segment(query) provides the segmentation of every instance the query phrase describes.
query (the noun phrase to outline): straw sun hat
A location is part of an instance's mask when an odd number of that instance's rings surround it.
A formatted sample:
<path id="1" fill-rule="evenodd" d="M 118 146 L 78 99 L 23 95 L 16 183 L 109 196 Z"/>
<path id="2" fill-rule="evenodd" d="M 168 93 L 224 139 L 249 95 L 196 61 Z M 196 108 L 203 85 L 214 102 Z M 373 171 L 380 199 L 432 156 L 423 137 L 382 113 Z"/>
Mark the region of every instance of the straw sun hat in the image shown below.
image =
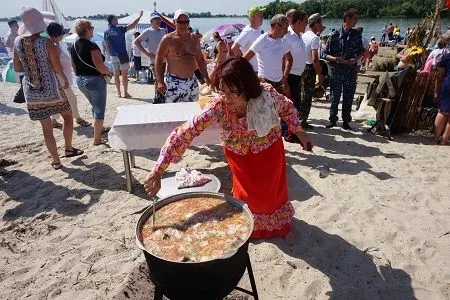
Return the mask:
<path id="1" fill-rule="evenodd" d="M 18 33 L 21 36 L 27 37 L 46 30 L 48 23 L 52 22 L 51 17 L 52 19 L 51 13 L 46 13 L 45 15 L 38 10 L 32 7 L 26 6 L 22 7 L 20 15 L 23 23 L 20 27 Z M 53 17 L 54 20 L 54 14 Z"/>

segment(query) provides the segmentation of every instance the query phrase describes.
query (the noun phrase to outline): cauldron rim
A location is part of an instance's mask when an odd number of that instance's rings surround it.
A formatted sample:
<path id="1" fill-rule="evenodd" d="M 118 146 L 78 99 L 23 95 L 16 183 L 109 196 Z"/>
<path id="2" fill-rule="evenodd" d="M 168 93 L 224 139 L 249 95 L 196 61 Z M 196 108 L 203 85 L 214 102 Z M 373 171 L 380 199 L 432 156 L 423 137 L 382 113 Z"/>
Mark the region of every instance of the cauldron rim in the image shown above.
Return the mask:
<path id="1" fill-rule="evenodd" d="M 188 192 L 179 194 L 167 196 L 158 200 L 157 202 L 150 205 L 141 215 L 137 223 L 135 233 L 137 247 L 150 255 L 167 262 L 179 264 L 201 264 L 229 258 L 235 255 L 240 248 L 244 247 L 246 243 L 248 243 L 254 228 L 254 224 L 253 215 L 245 202 L 236 199 L 223 193 L 211 192 Z M 145 248 L 141 240 L 141 229 L 147 220 L 152 216 L 153 210 L 153 205 L 155 205 L 155 211 L 170 203 L 190 198 L 195 198 L 198 197 L 210 197 L 223 200 L 242 209 L 246 214 L 248 218 L 250 227 L 247 235 L 240 246 L 235 249 L 235 251 L 231 252 L 224 256 L 219 258 L 197 262 L 192 261 L 182 262 L 169 260 L 156 255 Z"/>

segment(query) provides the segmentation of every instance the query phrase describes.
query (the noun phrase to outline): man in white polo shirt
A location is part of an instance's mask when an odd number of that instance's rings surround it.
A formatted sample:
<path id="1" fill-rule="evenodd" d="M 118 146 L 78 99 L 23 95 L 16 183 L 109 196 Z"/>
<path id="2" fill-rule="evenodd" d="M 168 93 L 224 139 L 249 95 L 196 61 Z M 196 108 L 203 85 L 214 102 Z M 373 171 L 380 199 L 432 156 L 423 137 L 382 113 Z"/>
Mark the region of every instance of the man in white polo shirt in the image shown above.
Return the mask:
<path id="1" fill-rule="evenodd" d="M 263 34 L 257 38 L 248 51 L 244 54 L 244 58 L 250 61 L 256 54 L 258 66 L 258 77 L 270 84 L 281 94 L 287 94 L 289 90 L 287 79 L 292 65 L 293 59 L 289 47 L 289 43 L 283 38 L 288 31 L 289 26 L 287 17 L 281 14 L 277 14 L 271 19 L 270 24 L 271 28 L 269 32 Z M 284 137 L 288 135 L 286 124 L 281 120 L 281 132 Z"/>
<path id="2" fill-rule="evenodd" d="M 287 80 L 290 92 L 290 98 L 299 112 L 300 114 L 301 87 L 300 89 L 302 76 L 306 63 L 306 49 L 302 37 L 302 33 L 305 31 L 308 19 L 307 14 L 301 10 L 295 10 L 292 14 L 289 31 L 284 38 L 287 42 L 293 59 L 292 65 Z M 286 61 L 285 69 L 290 66 Z"/>
<path id="3" fill-rule="evenodd" d="M 319 57 L 320 39 L 319 35 L 323 28 L 321 15 L 319 13 L 315 13 L 308 18 L 308 23 L 310 30 L 304 33 L 302 36 L 306 49 L 306 66 L 303 75 L 303 97 L 300 106 L 301 124 L 303 129 L 311 129 L 314 127 L 307 122 L 311 108 L 313 95 L 315 90 L 316 76 L 317 74 L 319 86 L 323 84 L 323 79 Z"/>
<path id="4" fill-rule="evenodd" d="M 288 31 L 288 21 L 286 15 L 278 14 L 271 19 L 270 24 L 271 27 L 270 31 L 259 36 L 251 46 L 249 50 L 242 56 L 249 61 L 256 56 L 258 67 L 258 77 L 269 83 L 280 93 L 286 92 L 288 88 L 287 83 L 287 79 L 292 61 L 292 56 L 289 50 L 289 45 L 283 38 Z M 289 67 L 283 71 L 283 58 L 285 58 L 286 64 Z"/>
<path id="5" fill-rule="evenodd" d="M 263 13 L 266 8 L 255 6 L 250 8 L 248 12 L 248 16 L 250 24 L 246 25 L 238 37 L 233 44 L 231 48 L 232 51 L 235 56 L 241 56 L 248 51 L 250 47 L 257 38 L 261 35 L 261 31 L 260 27 L 262 24 L 264 18 Z M 256 73 L 258 70 L 257 60 L 256 57 L 250 60 L 250 61 Z"/>

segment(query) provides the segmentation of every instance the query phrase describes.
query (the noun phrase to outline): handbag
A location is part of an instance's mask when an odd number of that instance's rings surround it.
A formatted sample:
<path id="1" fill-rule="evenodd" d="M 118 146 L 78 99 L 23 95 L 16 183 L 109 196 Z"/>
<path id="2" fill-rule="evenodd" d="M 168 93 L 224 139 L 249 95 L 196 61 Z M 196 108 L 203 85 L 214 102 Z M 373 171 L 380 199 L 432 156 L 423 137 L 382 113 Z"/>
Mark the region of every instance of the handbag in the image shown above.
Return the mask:
<path id="1" fill-rule="evenodd" d="M 124 52 L 120 53 L 119 52 L 118 56 L 120 64 L 125 64 L 130 62 L 129 58 L 128 53 Z"/>
<path id="2" fill-rule="evenodd" d="M 24 75 L 20 76 L 20 87 L 18 91 L 17 92 L 14 97 L 13 102 L 18 103 L 25 103 L 25 99 L 23 90 L 23 86 L 22 82 Z"/>

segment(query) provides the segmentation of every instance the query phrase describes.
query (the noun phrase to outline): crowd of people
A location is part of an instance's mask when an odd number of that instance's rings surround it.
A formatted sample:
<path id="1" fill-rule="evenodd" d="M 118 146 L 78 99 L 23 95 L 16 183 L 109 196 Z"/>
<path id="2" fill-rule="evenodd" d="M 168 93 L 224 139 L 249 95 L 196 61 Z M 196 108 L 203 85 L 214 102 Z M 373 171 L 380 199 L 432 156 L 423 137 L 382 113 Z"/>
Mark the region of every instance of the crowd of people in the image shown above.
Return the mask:
<path id="1" fill-rule="evenodd" d="M 216 42 L 216 55 L 213 72 L 208 72 L 205 58 L 200 48 L 200 36 L 190 28 L 189 13 L 181 9 L 174 12 L 175 31 L 168 33 L 161 27 L 161 16 L 155 12 L 150 15 L 151 27 L 134 35 L 132 61 L 139 80 L 143 55 L 150 59 L 149 73 L 153 75 L 155 87 L 154 103 L 173 103 L 199 100 L 199 79 L 216 92 L 216 96 L 195 118 L 176 128 L 167 140 L 155 166 L 143 183 L 148 194 L 155 195 L 160 187 L 162 175 L 170 163 L 178 161 L 194 138 L 214 122 L 222 129 L 223 149 L 233 175 L 233 196 L 247 202 L 255 217 L 255 237 L 288 236 L 293 209 L 287 198 L 286 166 L 282 138 L 289 142 L 299 143 L 305 151 L 312 151 L 314 143 L 305 131 L 315 128 L 308 122 L 314 93 L 324 84 L 322 59 L 327 61 L 330 73 L 330 108 L 328 129 L 338 125 L 338 107 L 342 97 L 342 129 L 351 130 L 351 114 L 358 73 L 364 65 L 369 64 L 379 48 L 374 37 L 369 41 L 362 37 L 362 28 L 355 28 L 360 16 L 354 8 L 344 12 L 341 27 L 324 39 L 319 37 L 325 28 L 322 15 L 316 13 L 309 15 L 304 11 L 295 9 L 273 16 L 270 21 L 270 29 L 264 33 L 261 29 L 264 7 L 255 6 L 248 10 L 249 22 L 234 42 L 228 45 L 217 31 L 213 36 Z M 126 49 L 125 33 L 135 27 L 143 16 L 142 11 L 131 24 L 119 27 L 117 18 L 112 15 L 107 18 L 108 28 L 104 33 L 106 54 L 111 58 L 112 71 L 105 64 L 105 58 L 97 44 L 90 41 L 94 33 L 94 28 L 89 20 L 77 18 L 72 27 L 79 37 L 68 54 L 60 45 L 64 29 L 35 8 L 25 6 L 21 12 L 22 26 L 10 23 L 12 45 L 8 41 L 16 72 L 23 72 L 23 89 L 30 118 L 41 122 L 45 143 L 52 158 L 51 166 L 56 169 L 62 168 L 53 133 L 58 114 L 62 117 L 66 156 L 83 155 L 83 151 L 72 146 L 73 117 L 80 126 L 91 126 L 78 112 L 76 98 L 70 86 L 72 70 L 75 75 L 77 86 L 90 103 L 93 117 L 94 145 L 102 145 L 108 141 L 101 136 L 110 129 L 103 124 L 107 99 L 107 81 L 113 76 L 118 96 L 128 98 L 128 73 L 131 61 Z M 436 122 L 436 131 L 441 143 L 448 143 L 450 132 L 450 54 L 441 53 L 439 62 L 434 62 L 439 68 L 435 94 L 440 103 L 440 109 Z M 268 188 L 263 192 L 256 187 L 262 183 Z M 389 26 L 385 34 L 392 34 Z"/>

